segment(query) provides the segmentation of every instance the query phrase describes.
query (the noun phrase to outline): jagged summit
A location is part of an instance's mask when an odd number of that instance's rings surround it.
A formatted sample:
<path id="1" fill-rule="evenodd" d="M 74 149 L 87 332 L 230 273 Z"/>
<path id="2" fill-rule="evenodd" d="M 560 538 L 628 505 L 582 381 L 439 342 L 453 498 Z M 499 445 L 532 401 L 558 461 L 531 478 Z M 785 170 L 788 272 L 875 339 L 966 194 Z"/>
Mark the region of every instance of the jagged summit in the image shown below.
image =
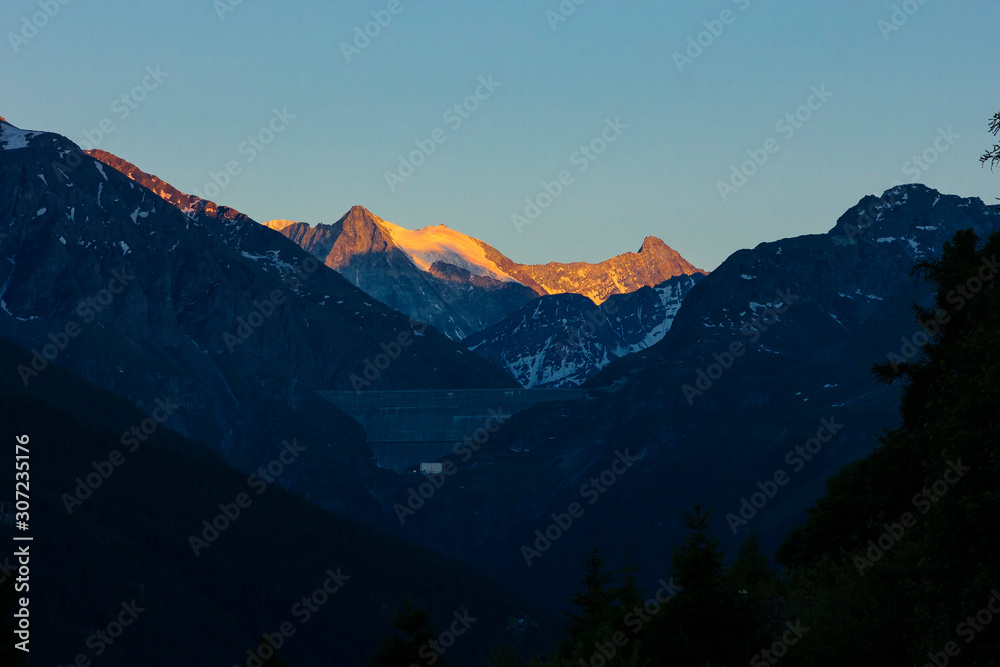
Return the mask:
<path id="1" fill-rule="evenodd" d="M 872 195 L 866 196 L 839 218 L 836 224 L 828 233 L 837 243 L 857 243 L 861 238 L 882 243 L 898 243 L 915 252 L 918 257 L 929 247 L 936 247 L 945 240 L 939 232 L 947 228 L 938 218 L 958 209 L 985 208 L 988 214 L 994 211 L 979 198 L 944 194 L 923 184 L 905 184 L 888 189 L 879 197 Z"/>
<path id="2" fill-rule="evenodd" d="M 542 265 L 518 265 L 520 270 L 513 275 L 521 281 L 530 280 L 542 287 L 547 294 L 572 293 L 582 294 L 601 304 L 611 295 L 631 293 L 643 287 L 652 287 L 680 275 L 707 274 L 703 270 L 696 268 L 658 237 L 647 236 L 638 252 L 627 252 L 595 264 L 583 262 L 563 263 L 554 262 Z"/>
<path id="3" fill-rule="evenodd" d="M 646 236 L 644 239 L 642 244 L 637 252 L 639 254 L 651 252 L 673 251 L 661 238 L 654 236 Z"/>
<path id="4" fill-rule="evenodd" d="M 353 206 L 333 224 L 313 224 L 277 218 L 262 225 L 287 237 L 370 295 L 393 308 L 435 326 L 453 338 L 459 340 L 494 323 L 538 296 L 567 293 L 580 294 L 602 304 L 610 295 L 632 293 L 644 287 L 651 287 L 677 276 L 702 273 L 656 236 L 647 236 L 638 252 L 627 252 L 595 265 L 583 262 L 530 265 L 517 263 L 487 243 L 440 224 L 412 230 L 384 220 L 360 204 Z M 228 223 L 251 220 L 240 212 L 182 192 L 163 180 L 110 153 L 96 149 L 86 153 L 146 187 L 187 214 L 202 215 Z M 3 137 L 14 137 L 8 144 L 23 146 L 32 135 L 4 126 Z"/>
<path id="5" fill-rule="evenodd" d="M 268 226 L 281 232 L 373 296 L 415 317 L 424 318 L 458 340 L 493 323 L 537 296 L 569 293 L 582 295 L 600 304 L 612 295 L 632 293 L 644 287 L 653 287 L 677 276 L 704 274 L 656 236 L 647 236 L 638 252 L 627 252 L 597 264 L 581 262 L 532 265 L 516 263 L 491 245 L 441 224 L 411 230 L 385 220 L 358 204 L 333 224 L 290 223 L 273 220 Z"/>

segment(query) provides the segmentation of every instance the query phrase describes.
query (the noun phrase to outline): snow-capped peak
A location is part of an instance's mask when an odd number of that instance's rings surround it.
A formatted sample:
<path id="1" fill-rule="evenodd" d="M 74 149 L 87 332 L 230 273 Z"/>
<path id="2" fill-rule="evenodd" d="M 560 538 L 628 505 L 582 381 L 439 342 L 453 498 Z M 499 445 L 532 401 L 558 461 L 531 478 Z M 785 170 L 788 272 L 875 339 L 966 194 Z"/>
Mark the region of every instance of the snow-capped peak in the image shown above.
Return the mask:
<path id="1" fill-rule="evenodd" d="M 379 222 L 389 234 L 394 244 L 407 254 L 420 269 L 427 271 L 435 262 L 440 261 L 459 267 L 474 275 L 490 277 L 500 281 L 517 282 L 514 278 L 503 271 L 493 262 L 487 258 L 485 250 L 477 240 L 442 225 L 430 226 L 414 231 L 406 229 L 392 223 L 379 219 Z"/>
<path id="2" fill-rule="evenodd" d="M 31 138 L 42 133 L 23 130 L 12 125 L 4 120 L 0 120 L 0 150 L 14 150 L 28 147 Z"/>

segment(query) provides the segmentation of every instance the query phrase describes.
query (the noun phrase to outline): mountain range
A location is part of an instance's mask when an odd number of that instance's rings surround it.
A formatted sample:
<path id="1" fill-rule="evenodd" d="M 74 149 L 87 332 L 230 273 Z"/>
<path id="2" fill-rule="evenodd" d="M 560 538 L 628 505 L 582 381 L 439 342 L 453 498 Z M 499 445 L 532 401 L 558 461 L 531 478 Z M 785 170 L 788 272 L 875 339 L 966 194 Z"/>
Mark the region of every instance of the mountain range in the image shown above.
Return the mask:
<path id="1" fill-rule="evenodd" d="M 0 333 L 36 352 L 33 365 L 18 371 L 27 386 L 53 362 L 148 411 L 167 399 L 179 405 L 167 422 L 170 428 L 214 446 L 235 466 L 250 468 L 272 459 L 281 442 L 294 436 L 313 445 L 315 470 L 329 471 L 318 477 L 303 466 L 284 483 L 309 486 L 328 499 L 320 503 L 377 521 L 381 508 L 370 492 L 379 473 L 358 424 L 313 394 L 316 389 L 353 389 L 361 376 L 369 389 L 423 387 L 458 388 L 518 386 L 504 372 L 430 328 L 382 305 L 280 234 L 228 208 L 187 198 L 160 181 L 99 154 L 124 172 L 86 154 L 62 135 L 24 131 L 5 123 L 0 126 L 0 216 L 5 234 L 0 240 Z M 394 352 L 390 366 L 372 368 L 387 348 Z"/>
<path id="2" fill-rule="evenodd" d="M 656 237 L 647 237 L 637 253 L 627 252 L 597 264 L 580 263 L 516 264 L 490 245 L 441 225 L 411 231 L 383 220 L 361 206 L 355 206 L 334 224 L 311 224 L 275 219 L 264 225 L 284 235 L 371 296 L 391 308 L 430 325 L 506 370 L 524 387 L 576 387 L 613 360 L 659 341 L 690 287 L 705 274 Z M 94 150 L 87 153 L 154 192 L 185 213 L 246 224 L 254 222 L 241 212 L 186 194 L 129 162 L 104 151 Z M 532 333 L 509 334 L 530 311 Z M 595 312 L 614 310 L 614 315 L 591 332 Z M 570 305 L 565 314 L 559 303 Z"/>
<path id="3" fill-rule="evenodd" d="M 675 276 L 703 274 L 660 240 L 649 236 L 638 252 L 622 254 L 597 264 L 552 262 L 541 266 L 516 263 L 488 244 L 441 225 L 411 231 L 383 220 L 357 205 L 335 223 L 311 225 L 301 222 L 271 221 L 268 226 L 281 232 L 328 266 L 336 270 L 361 289 L 391 307 L 438 328 L 452 339 L 461 340 L 491 325 L 540 296 L 567 293 L 583 295 L 600 304 L 613 294 L 626 294 L 644 287 L 653 287 Z"/>
<path id="4" fill-rule="evenodd" d="M 289 437 L 306 445 L 309 465 L 295 466 L 279 483 L 325 509 L 436 550 L 556 608 L 573 592 L 566 568 L 600 539 L 610 562 L 624 563 L 630 548 L 646 585 L 665 575 L 666 557 L 685 531 L 680 513 L 699 501 L 716 509 L 714 533 L 731 549 L 753 530 L 771 550 L 820 494 L 828 475 L 873 450 L 878 433 L 897 424 L 898 388 L 875 383 L 869 368 L 891 356 L 917 354 L 912 304 L 928 304 L 930 289 L 911 269 L 916 262 L 936 257 L 955 232 L 969 227 L 982 237 L 1000 228 L 1000 213 L 977 199 L 947 195 L 914 183 L 845 203 L 846 212 L 826 232 L 773 241 L 734 253 L 708 276 L 689 265 L 658 239 L 647 238 L 641 249 L 595 265 L 519 265 L 484 243 L 442 226 L 406 231 L 357 206 L 331 226 L 278 221 L 263 225 L 230 208 L 194 198 L 108 153 L 85 153 L 60 135 L 22 130 L 0 121 L 0 335 L 29 350 L 11 371 L 29 389 L 54 364 L 150 413 L 164 399 L 177 403 L 165 426 L 219 451 L 229 465 L 248 471 L 274 458 Z M 361 426 L 315 392 L 572 386 L 583 383 L 587 399 L 545 402 L 512 417 L 466 460 L 447 455 L 461 482 L 443 485 L 422 510 L 401 525 L 394 511 L 424 479 L 378 468 Z M 582 494 L 582 485 L 601 477 L 618 459 L 630 464 L 560 539 L 527 560 L 524 549 Z M 791 480 L 761 507 L 743 510 L 744 502 L 781 471 Z"/>
<path id="5" fill-rule="evenodd" d="M 632 292 L 611 295 L 599 305 L 586 296 L 570 293 L 540 297 L 494 324 L 464 340 L 469 349 L 503 367 L 524 387 L 571 387 L 581 385 L 614 360 L 647 348 L 661 340 L 671 326 L 684 298 L 703 277 L 700 273 L 676 276 L 654 287 L 644 286 Z"/>
<path id="6" fill-rule="evenodd" d="M 982 237 L 1000 228 L 1000 212 L 977 199 L 942 194 L 921 185 L 906 185 L 857 201 L 826 233 L 779 240 L 736 252 L 689 291 L 664 338 L 650 347 L 613 361 L 583 386 L 591 388 L 592 401 L 542 405 L 513 417 L 470 465 L 459 466 L 464 484 L 444 489 L 434 498 L 435 510 L 407 521 L 410 538 L 448 547 L 448 552 L 507 576 L 503 580 L 526 588 L 545 601 L 566 600 L 573 590 L 561 575 L 567 558 L 587 552 L 597 534 L 608 561 L 622 563 L 630 556 L 650 586 L 663 574 L 667 555 L 686 530 L 680 513 L 698 502 L 714 509 L 713 534 L 731 551 L 753 531 L 766 551 L 774 549 L 812 501 L 821 496 L 828 476 L 874 449 L 879 433 L 898 424 L 899 387 L 877 383 L 870 367 L 895 355 L 918 355 L 922 332 L 913 324 L 913 303 L 928 305 L 931 289 L 910 271 L 916 262 L 937 257 L 943 244 L 960 229 L 971 228 Z M 573 502 L 580 502 L 582 483 L 599 478 L 621 452 L 637 459 L 627 475 L 585 507 L 586 514 L 529 565 L 523 549 L 541 543 L 537 535 Z M 762 508 L 743 505 L 781 472 L 787 481 Z"/>

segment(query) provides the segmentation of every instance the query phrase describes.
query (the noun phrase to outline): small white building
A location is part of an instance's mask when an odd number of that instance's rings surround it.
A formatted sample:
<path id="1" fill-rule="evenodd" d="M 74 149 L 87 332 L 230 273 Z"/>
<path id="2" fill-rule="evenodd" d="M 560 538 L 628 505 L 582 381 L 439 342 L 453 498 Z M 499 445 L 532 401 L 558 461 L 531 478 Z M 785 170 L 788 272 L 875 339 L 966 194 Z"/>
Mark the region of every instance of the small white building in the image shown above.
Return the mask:
<path id="1" fill-rule="evenodd" d="M 425 475 L 434 474 L 442 474 L 443 470 L 443 464 L 439 462 L 435 463 L 429 463 L 425 462 L 420 464 L 420 473 Z"/>

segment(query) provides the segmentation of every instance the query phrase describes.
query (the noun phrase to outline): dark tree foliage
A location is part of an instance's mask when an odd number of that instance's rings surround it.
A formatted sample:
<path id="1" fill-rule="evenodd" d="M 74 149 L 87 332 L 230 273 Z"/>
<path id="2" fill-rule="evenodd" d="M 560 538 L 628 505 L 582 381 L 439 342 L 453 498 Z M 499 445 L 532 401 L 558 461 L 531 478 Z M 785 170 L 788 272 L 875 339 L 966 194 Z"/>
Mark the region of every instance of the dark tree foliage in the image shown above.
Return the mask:
<path id="1" fill-rule="evenodd" d="M 610 627 L 612 607 L 616 595 L 610 588 L 612 577 L 605 569 L 604 561 L 596 545 L 585 561 L 584 566 L 585 573 L 582 582 L 585 590 L 572 598 L 572 602 L 580 611 L 575 614 L 570 614 L 569 633 L 572 642 L 584 637 L 591 636 L 600 631 Z"/>
<path id="2" fill-rule="evenodd" d="M 983 155 L 980 160 L 984 165 L 989 164 L 992 171 L 997 162 L 1000 162 L 1000 144 L 994 144 L 994 146 Z M 996 113 L 991 119 L 989 125 L 989 130 L 994 136 L 1000 133 L 1000 113 Z"/>
<path id="3" fill-rule="evenodd" d="M 413 608 L 409 603 L 404 603 L 403 608 L 397 613 L 393 626 L 399 633 L 384 639 L 379 651 L 369 662 L 370 667 L 396 667 L 414 664 L 430 664 L 431 658 L 436 666 L 445 667 L 447 663 L 434 652 L 429 645 L 433 635 L 426 610 Z"/>
<path id="4" fill-rule="evenodd" d="M 937 288 L 933 308 L 915 307 L 914 330 L 924 332 L 927 341 L 915 359 L 890 355 L 872 371 L 884 383 L 903 382 L 900 427 L 881 436 L 879 446 L 865 458 L 847 466 L 828 481 L 825 495 L 808 510 L 808 520 L 789 534 L 776 556 L 787 568 L 780 578 L 771 571 L 753 535 L 741 546 L 733 564 L 726 569 L 718 542 L 710 537 L 710 514 L 697 506 L 684 518 L 689 532 L 670 560 L 676 580 L 684 588 L 655 614 L 637 650 L 617 662 L 593 660 L 573 663 L 560 656 L 536 665 L 658 665 L 708 667 L 715 665 L 854 666 L 912 665 L 991 666 L 1000 662 L 1000 442 L 1000 231 L 984 242 L 970 230 L 961 230 L 945 244 L 940 259 L 918 262 L 913 272 Z M 609 581 L 595 552 L 588 561 L 584 595 L 591 611 L 607 608 Z M 631 565 L 619 571 L 624 581 L 612 598 L 633 601 L 642 594 L 635 588 Z M 588 635 L 596 624 L 579 622 L 571 628 L 572 645 L 588 647 L 601 638 Z M 1000 160 L 1000 143 L 981 158 L 992 167 Z M 990 132 L 1000 135 L 1000 112 L 991 119 Z"/>
<path id="5" fill-rule="evenodd" d="M 567 640 L 557 655 L 549 656 L 542 664 L 559 667 L 601 665 L 605 667 L 685 666 L 698 667 L 746 663 L 772 637 L 774 625 L 763 611 L 777 589 L 775 579 L 754 538 L 746 542 L 731 569 L 725 566 L 719 542 L 710 536 L 711 512 L 696 506 L 693 513 L 684 515 L 689 530 L 684 543 L 676 548 L 670 562 L 673 586 L 647 594 L 636 583 L 638 573 L 629 556 L 613 577 L 596 547 L 585 557 L 581 592 L 572 599 L 578 611 L 568 616 Z"/>
<path id="6" fill-rule="evenodd" d="M 917 308 L 917 321 L 930 338 L 919 358 L 906 361 L 891 358 L 874 369 L 883 382 L 905 382 L 900 406 L 902 425 L 882 438 L 878 449 L 829 480 L 826 496 L 811 510 L 808 522 L 789 536 L 777 557 L 789 566 L 791 591 L 813 628 L 797 655 L 808 664 L 836 664 L 835 660 L 852 660 L 856 664 L 881 664 L 893 660 L 926 661 L 954 641 L 961 653 L 948 664 L 990 664 L 987 657 L 1000 655 L 996 625 L 976 631 L 960 624 L 986 606 L 1000 582 L 1000 522 L 996 512 L 1000 474 L 1000 346 L 999 233 L 983 245 L 970 230 L 962 230 L 945 246 L 941 259 L 919 263 L 914 271 L 938 287 L 933 309 Z"/>
<path id="7" fill-rule="evenodd" d="M 287 663 L 281 659 L 280 655 L 275 651 L 272 655 L 261 663 L 261 667 L 287 667 Z M 262 635 L 259 640 L 261 645 L 264 645 L 267 641 L 266 636 Z"/>

